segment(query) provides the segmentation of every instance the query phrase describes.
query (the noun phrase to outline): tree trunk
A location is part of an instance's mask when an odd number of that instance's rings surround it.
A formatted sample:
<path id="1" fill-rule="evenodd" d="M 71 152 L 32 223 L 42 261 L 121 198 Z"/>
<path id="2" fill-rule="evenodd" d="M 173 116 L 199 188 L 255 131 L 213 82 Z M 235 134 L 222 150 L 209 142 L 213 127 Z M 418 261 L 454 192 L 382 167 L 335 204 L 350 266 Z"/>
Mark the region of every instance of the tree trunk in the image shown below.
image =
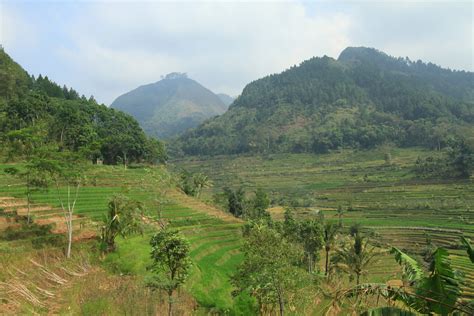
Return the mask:
<path id="1" fill-rule="evenodd" d="M 360 283 L 360 274 L 358 273 L 356 273 L 356 285 L 359 285 Z"/>
<path id="2" fill-rule="evenodd" d="M 123 159 L 124 161 L 123 160 L 124 165 L 124 169 L 127 169 L 127 156 L 126 152 L 123 152 L 124 159 L 123 157 Z"/>
<path id="3" fill-rule="evenodd" d="M 67 221 L 68 239 L 68 244 L 66 256 L 68 258 L 70 258 L 71 254 L 72 242 L 72 213 L 69 212 L 68 215 Z"/>
<path id="4" fill-rule="evenodd" d="M 30 224 L 31 220 L 30 219 L 31 205 L 30 207 L 31 201 L 30 203 L 31 199 L 30 193 L 29 176 L 27 179 L 27 224 Z"/>
<path id="5" fill-rule="evenodd" d="M 172 297 L 173 291 L 168 291 L 168 316 L 172 316 Z"/>
<path id="6" fill-rule="evenodd" d="M 326 252 L 325 265 L 325 276 L 329 275 L 328 274 L 329 257 L 329 249 L 326 248 Z"/>
<path id="7" fill-rule="evenodd" d="M 283 316 L 284 314 L 284 301 L 280 294 L 279 295 L 279 308 L 280 316 Z"/>

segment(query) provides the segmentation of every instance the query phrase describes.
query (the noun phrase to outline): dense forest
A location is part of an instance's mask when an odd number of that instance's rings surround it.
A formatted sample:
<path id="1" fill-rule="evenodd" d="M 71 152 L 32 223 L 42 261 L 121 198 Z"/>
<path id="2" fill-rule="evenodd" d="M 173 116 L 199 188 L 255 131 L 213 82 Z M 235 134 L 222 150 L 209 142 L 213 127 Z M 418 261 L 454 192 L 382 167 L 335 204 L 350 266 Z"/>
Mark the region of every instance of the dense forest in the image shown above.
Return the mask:
<path id="1" fill-rule="evenodd" d="M 60 86 L 49 79 L 40 75 L 36 78 L 31 76 L 7 55 L 3 49 L 0 52 L 0 124 L 1 144 L 6 156 L 11 158 L 30 155 L 34 150 L 46 147 L 59 151 L 67 150 L 78 153 L 94 162 L 99 159 L 109 164 L 137 162 L 146 162 L 153 163 L 166 160 L 166 153 L 162 143 L 146 136 L 135 119 L 129 115 L 117 110 L 98 104 L 92 96 L 88 98 L 81 96 L 74 89 Z"/>
<path id="2" fill-rule="evenodd" d="M 395 58 L 372 48 L 346 48 L 336 60 L 326 56 L 308 60 L 281 73 L 268 76 L 248 84 L 224 115 L 210 119 L 197 128 L 182 135 L 173 146 L 175 154 L 202 155 L 277 152 L 307 152 L 322 153 L 335 149 L 347 147 L 365 149 L 388 143 L 403 147 L 420 146 L 436 149 L 444 148 L 454 138 L 462 136 L 472 143 L 474 132 L 474 73 L 444 69 L 431 63 L 412 61 L 408 58 Z"/>

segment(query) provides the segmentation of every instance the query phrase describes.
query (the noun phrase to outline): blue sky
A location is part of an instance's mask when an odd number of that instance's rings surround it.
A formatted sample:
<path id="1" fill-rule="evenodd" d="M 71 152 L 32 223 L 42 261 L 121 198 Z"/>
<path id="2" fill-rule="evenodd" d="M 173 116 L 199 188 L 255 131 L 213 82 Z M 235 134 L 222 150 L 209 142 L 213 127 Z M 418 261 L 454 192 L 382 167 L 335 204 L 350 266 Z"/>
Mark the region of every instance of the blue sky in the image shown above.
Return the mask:
<path id="1" fill-rule="evenodd" d="M 30 73 L 47 75 L 58 83 L 72 86 L 82 94 L 95 96 L 98 101 L 109 104 L 118 96 L 140 85 L 158 81 L 162 75 L 175 71 L 184 72 L 215 92 L 238 95 L 246 84 L 265 75 L 278 72 L 313 56 L 327 55 L 336 58 L 346 46 L 367 46 L 377 48 L 391 55 L 421 59 L 454 69 L 473 70 L 473 1 L 328 1 L 183 1 L 179 2 L 147 1 L 20 1 L 0 0 L 0 42 L 8 53 Z"/>

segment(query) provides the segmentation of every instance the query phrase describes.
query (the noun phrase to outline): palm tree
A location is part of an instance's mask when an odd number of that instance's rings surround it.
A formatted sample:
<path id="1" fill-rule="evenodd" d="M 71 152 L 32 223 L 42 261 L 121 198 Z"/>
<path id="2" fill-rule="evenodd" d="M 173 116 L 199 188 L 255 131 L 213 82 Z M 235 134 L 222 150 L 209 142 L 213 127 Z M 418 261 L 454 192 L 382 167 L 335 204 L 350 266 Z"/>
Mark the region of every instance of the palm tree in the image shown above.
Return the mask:
<path id="1" fill-rule="evenodd" d="M 354 242 L 343 244 L 342 247 L 337 250 L 334 260 L 336 267 L 350 274 L 355 275 L 356 279 L 356 284 L 359 285 L 361 275 L 366 274 L 369 266 L 374 260 L 379 253 L 375 247 L 371 246 L 368 239 L 362 236 L 360 231 L 352 236 Z"/>
<path id="2" fill-rule="evenodd" d="M 336 236 L 338 232 L 338 227 L 335 225 L 331 223 L 327 223 L 324 227 L 323 236 L 323 238 L 326 256 L 325 259 L 325 273 L 326 277 L 328 275 L 329 261 L 329 254 L 335 242 Z"/>
<path id="3" fill-rule="evenodd" d="M 207 188 L 212 186 L 213 184 L 211 180 L 210 180 L 208 176 L 202 173 L 198 173 L 194 175 L 193 174 L 193 179 L 194 185 L 196 189 L 196 197 L 200 197 L 199 196 L 203 188 Z"/>

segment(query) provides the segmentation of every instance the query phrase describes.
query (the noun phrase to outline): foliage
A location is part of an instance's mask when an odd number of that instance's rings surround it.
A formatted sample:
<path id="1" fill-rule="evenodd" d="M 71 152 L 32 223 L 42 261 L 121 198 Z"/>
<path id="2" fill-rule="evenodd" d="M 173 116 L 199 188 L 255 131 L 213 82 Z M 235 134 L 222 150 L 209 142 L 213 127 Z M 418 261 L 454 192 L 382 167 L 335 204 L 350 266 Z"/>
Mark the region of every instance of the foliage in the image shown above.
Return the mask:
<path id="1" fill-rule="evenodd" d="M 418 158 L 415 164 L 414 171 L 419 177 L 426 178 L 469 178 L 474 167 L 474 150 L 468 145 L 464 139 L 460 138 L 461 139 L 456 139 L 450 142 L 446 152 L 443 156 L 437 157 L 429 156 L 423 159 Z"/>
<path id="2" fill-rule="evenodd" d="M 298 241 L 302 246 L 306 255 L 307 261 L 308 273 L 313 273 L 315 265 L 319 258 L 319 251 L 324 247 L 323 232 L 324 229 L 320 221 L 314 220 L 304 220 L 299 223 L 298 228 Z"/>
<path id="3" fill-rule="evenodd" d="M 228 202 L 228 209 L 230 213 L 236 217 L 241 217 L 245 214 L 246 210 L 245 199 L 245 193 L 242 187 L 235 190 L 235 191 L 231 189 L 226 187 L 225 189 L 224 187 L 224 192 L 227 198 Z"/>
<path id="4" fill-rule="evenodd" d="M 136 233 L 141 233 L 143 230 L 142 226 L 141 215 L 143 212 L 143 205 L 139 201 L 130 199 L 128 197 L 121 195 L 114 195 L 109 201 L 107 213 L 104 215 L 100 233 L 101 251 L 108 252 L 114 251 L 116 247 L 115 240 L 118 235 L 124 237 Z"/>
<path id="5" fill-rule="evenodd" d="M 31 194 L 36 191 L 45 190 L 49 187 L 47 174 L 40 169 L 35 167 L 35 163 L 33 159 L 23 170 L 21 170 L 15 167 L 10 167 L 5 169 L 4 172 L 11 175 L 15 176 L 20 179 L 21 179 L 25 186 L 25 192 L 27 199 L 27 221 L 28 225 L 31 221 Z"/>
<path id="6" fill-rule="evenodd" d="M 465 237 L 461 237 L 461 240 L 464 246 L 466 247 L 468 256 L 469 256 L 471 262 L 474 263 L 474 249 L 470 243 Z"/>
<path id="7" fill-rule="evenodd" d="M 433 260 L 428 270 L 429 274 L 426 277 L 415 260 L 396 248 L 392 248 L 391 252 L 395 255 L 395 259 L 403 266 L 404 278 L 410 283 L 405 287 L 391 287 L 384 284 L 363 284 L 347 291 L 343 295 L 363 295 L 367 296 L 374 295 L 380 295 L 390 300 L 395 300 L 403 302 L 407 307 L 423 314 L 433 314 L 448 315 L 455 311 L 460 311 L 469 314 L 469 308 L 459 302 L 461 292 L 458 273 L 451 267 L 451 263 L 448 252 L 443 248 L 438 248 L 433 255 Z"/>
<path id="8" fill-rule="evenodd" d="M 254 220 L 264 218 L 270 218 L 270 214 L 267 211 L 270 205 L 270 200 L 266 192 L 263 189 L 259 188 L 255 191 L 255 196 L 247 203 L 248 207 L 246 208 L 245 217 L 248 219 Z"/>
<path id="9" fill-rule="evenodd" d="M 0 239 L 9 241 L 22 240 L 30 240 L 33 248 L 38 249 L 42 248 L 45 246 L 60 246 L 64 244 L 64 236 L 52 233 L 53 226 L 52 224 L 46 225 L 41 225 L 34 223 L 24 223 L 19 227 L 9 227 L 0 233 Z"/>
<path id="10" fill-rule="evenodd" d="M 180 137 L 174 146 L 187 155 L 217 155 L 221 154 L 303 152 L 323 153 L 340 148 L 370 148 L 389 142 L 399 146 L 423 146 L 429 148 L 439 148 L 446 147 L 448 140 L 456 135 L 473 136 L 474 104 L 473 73 L 443 69 L 430 63 L 412 62 L 406 59 L 398 59 L 369 48 L 350 48 L 342 52 L 338 60 L 327 57 L 312 58 L 279 74 L 271 75 L 249 83 L 225 114 L 206 121 L 196 129 L 188 131 Z"/>
<path id="11" fill-rule="evenodd" d="M 368 273 L 368 269 L 370 265 L 376 258 L 379 253 L 376 248 L 371 245 L 368 238 L 364 236 L 359 232 L 358 232 L 351 236 L 352 240 L 344 243 L 337 249 L 333 259 L 336 268 L 351 274 L 351 277 L 355 277 L 357 286 L 360 284 L 360 277 Z"/>
<path id="12" fill-rule="evenodd" d="M 135 119 L 125 113 L 97 104 L 93 97 L 87 99 L 83 96 L 79 97 L 77 92 L 66 87 L 61 87 L 46 77 L 30 78 L 27 73 L 8 56 L 2 49 L 0 53 L 0 77 L 4 78 L 4 86 L 0 85 L 0 143 L 8 149 L 11 157 L 24 157 L 28 155 L 30 149 L 39 147 L 47 144 L 56 146 L 61 150 L 68 150 L 81 153 L 88 159 L 94 162 L 99 158 L 110 164 L 146 161 L 150 163 L 164 162 L 167 158 L 163 143 L 147 138 Z"/>
<path id="13" fill-rule="evenodd" d="M 147 279 L 147 285 L 153 289 L 161 289 L 167 292 L 169 300 L 169 315 L 172 315 L 172 296 L 174 291 L 185 282 L 188 277 L 191 266 L 191 261 L 189 257 L 190 248 L 188 242 L 182 237 L 178 231 L 173 230 L 169 230 L 165 228 L 151 237 L 150 244 L 152 248 L 151 253 L 152 264 L 149 269 L 156 274 Z"/>
<path id="14" fill-rule="evenodd" d="M 298 289 L 304 288 L 305 281 L 304 272 L 295 264 L 301 259 L 302 255 L 301 251 L 296 247 L 287 241 L 280 233 L 263 223 L 256 223 L 249 230 L 245 238 L 245 243 L 242 249 L 244 256 L 244 260 L 233 277 L 233 282 L 237 289 L 237 293 L 247 292 L 257 300 L 261 312 L 272 310 L 277 306 L 282 316 L 286 307 L 294 303 L 297 295 Z"/>
<path id="15" fill-rule="evenodd" d="M 210 187 L 214 184 L 212 182 L 208 176 L 202 173 L 197 173 L 193 174 L 183 169 L 178 176 L 178 185 L 177 183 L 178 188 L 182 190 L 186 195 L 199 197 L 203 189 Z"/>

